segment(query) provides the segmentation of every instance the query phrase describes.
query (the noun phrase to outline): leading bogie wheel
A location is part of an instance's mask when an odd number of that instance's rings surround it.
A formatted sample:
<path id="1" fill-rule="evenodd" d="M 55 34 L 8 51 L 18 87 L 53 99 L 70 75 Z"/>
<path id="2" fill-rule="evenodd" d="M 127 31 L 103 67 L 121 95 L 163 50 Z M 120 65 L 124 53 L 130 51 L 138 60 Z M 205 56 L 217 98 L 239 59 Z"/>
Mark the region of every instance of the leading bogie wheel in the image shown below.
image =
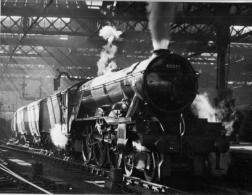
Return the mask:
<path id="1" fill-rule="evenodd" d="M 132 175 L 133 174 L 134 166 L 134 154 L 130 153 L 130 154 L 125 155 L 123 159 L 125 160 L 123 162 L 124 166 L 124 170 L 127 177 L 128 175 L 128 177 Z"/>
<path id="2" fill-rule="evenodd" d="M 151 182 L 156 180 L 157 179 L 158 171 L 158 157 L 156 153 L 154 152 L 146 152 L 145 164 L 144 175 L 144 176 L 146 180 Z"/>

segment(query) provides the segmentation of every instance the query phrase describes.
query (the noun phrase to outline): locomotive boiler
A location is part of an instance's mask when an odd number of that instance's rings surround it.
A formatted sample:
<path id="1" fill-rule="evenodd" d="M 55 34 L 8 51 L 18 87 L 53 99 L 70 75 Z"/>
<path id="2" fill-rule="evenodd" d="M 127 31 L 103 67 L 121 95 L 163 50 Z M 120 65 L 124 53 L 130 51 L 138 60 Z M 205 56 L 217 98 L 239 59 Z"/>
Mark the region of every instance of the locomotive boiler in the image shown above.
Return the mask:
<path id="1" fill-rule="evenodd" d="M 84 83 L 80 82 L 65 90 L 30 105 L 25 109 L 21 109 L 14 115 L 13 130 L 19 138 L 30 137 L 30 144 L 36 142 L 38 147 L 45 147 L 50 150 L 55 150 L 55 145 L 50 132 L 58 131 L 67 137 L 67 142 L 63 150 L 66 155 L 82 155 L 84 163 L 93 163 L 101 167 L 122 167 L 128 176 L 140 171 L 148 181 L 158 180 L 166 176 L 170 176 L 176 168 L 185 168 L 198 175 L 204 174 L 207 168 L 213 170 L 208 158 L 211 153 L 219 155 L 228 151 L 228 145 L 223 134 L 223 127 L 217 123 L 209 123 L 203 119 L 199 119 L 192 115 L 190 107 L 197 93 L 198 85 L 198 76 L 188 60 L 167 50 L 156 50 L 150 58 L 134 64 L 127 68 L 97 77 Z M 213 163 L 219 168 L 219 158 Z M 36 112 L 35 117 L 31 112 Z"/>

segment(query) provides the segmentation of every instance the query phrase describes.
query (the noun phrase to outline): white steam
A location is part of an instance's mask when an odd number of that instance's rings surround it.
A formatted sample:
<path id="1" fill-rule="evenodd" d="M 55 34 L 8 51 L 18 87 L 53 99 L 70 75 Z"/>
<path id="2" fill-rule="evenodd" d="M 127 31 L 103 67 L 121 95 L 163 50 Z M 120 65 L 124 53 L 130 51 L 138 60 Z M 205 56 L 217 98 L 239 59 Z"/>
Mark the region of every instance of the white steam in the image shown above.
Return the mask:
<path id="1" fill-rule="evenodd" d="M 103 39 L 108 41 L 108 44 L 112 44 L 113 41 L 119 39 L 119 38 L 122 33 L 121 31 L 117 31 L 115 27 L 113 26 L 104 26 L 99 32 L 99 37 L 100 35 Z"/>
<path id="2" fill-rule="evenodd" d="M 169 44 L 170 40 L 170 35 L 169 26 L 172 21 L 173 23 L 175 12 L 175 5 L 174 3 L 154 2 L 150 2 L 147 7 L 147 11 L 149 14 L 149 23 L 148 25 L 151 33 L 153 48 L 154 50 L 161 49 L 168 49 Z"/>
<path id="3" fill-rule="evenodd" d="M 226 130 L 226 136 L 231 136 L 231 134 L 232 134 L 234 129 L 233 126 L 233 125 L 235 121 L 233 120 L 229 121 L 226 121 L 222 123 Z"/>
<path id="4" fill-rule="evenodd" d="M 64 128 L 67 128 L 66 125 L 56 124 L 50 131 L 50 133 L 51 139 L 54 145 L 60 148 L 64 149 L 67 143 L 68 139 L 66 135 L 62 133 L 67 131 L 64 130 Z"/>
<path id="5" fill-rule="evenodd" d="M 114 60 L 112 59 L 114 58 L 117 51 L 117 48 L 114 44 L 113 46 L 113 41 L 119 39 L 119 38 L 122 33 L 121 31 L 117 31 L 114 26 L 104 26 L 99 32 L 99 36 L 103 38 L 103 39 L 107 41 L 107 44 L 103 46 L 102 50 L 100 54 L 100 58 L 97 63 L 98 70 L 97 74 L 98 76 L 101 75 L 106 74 L 117 68 L 117 66 Z"/>
<path id="6" fill-rule="evenodd" d="M 197 95 L 191 106 L 193 113 L 200 118 L 205 118 L 209 121 L 207 122 L 219 122 L 218 115 L 218 110 L 213 107 L 210 102 L 208 97 L 207 93 L 205 93 Z"/>
<path id="7" fill-rule="evenodd" d="M 220 102 L 220 105 L 221 107 L 216 108 L 212 106 L 208 97 L 208 93 L 204 93 L 202 94 L 197 95 L 191 106 L 193 113 L 200 118 L 204 118 L 208 120 L 208 122 L 220 122 L 225 128 L 226 132 L 226 136 L 230 136 L 233 133 L 234 129 L 233 125 L 235 121 L 235 118 L 229 117 L 230 118 L 226 118 L 226 114 L 230 114 L 231 110 L 227 110 L 224 105 L 221 105 L 225 102 Z"/>

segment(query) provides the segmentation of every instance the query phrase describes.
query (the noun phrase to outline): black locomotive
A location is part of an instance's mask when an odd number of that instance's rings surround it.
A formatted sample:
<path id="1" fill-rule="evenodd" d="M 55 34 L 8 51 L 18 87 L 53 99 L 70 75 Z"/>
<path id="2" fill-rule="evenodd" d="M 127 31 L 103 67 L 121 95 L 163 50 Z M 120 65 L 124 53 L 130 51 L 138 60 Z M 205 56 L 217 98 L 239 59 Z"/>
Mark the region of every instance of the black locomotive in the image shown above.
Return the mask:
<path id="1" fill-rule="evenodd" d="M 97 77 L 84 83 L 80 82 L 69 88 L 43 99 L 39 100 L 17 110 L 13 118 L 12 129 L 17 138 L 23 142 L 52 150 L 58 149 L 57 144 L 53 143 L 52 131 L 57 131 L 66 137 L 67 141 L 61 150 L 68 154 L 81 154 L 85 163 L 93 163 L 101 167 L 123 167 L 127 175 L 133 174 L 134 170 L 141 171 L 147 180 L 152 181 L 171 175 L 176 168 L 186 168 L 198 175 L 204 174 L 208 170 L 218 167 L 221 153 L 227 152 L 229 148 L 223 133 L 224 129 L 220 123 L 208 123 L 206 119 L 198 119 L 192 113 L 190 107 L 197 93 L 198 87 L 198 77 L 188 60 L 176 54 L 171 53 L 167 50 L 156 50 L 150 58 L 134 64 L 127 68 Z M 215 161 L 209 161 L 209 155 L 216 155 Z"/>

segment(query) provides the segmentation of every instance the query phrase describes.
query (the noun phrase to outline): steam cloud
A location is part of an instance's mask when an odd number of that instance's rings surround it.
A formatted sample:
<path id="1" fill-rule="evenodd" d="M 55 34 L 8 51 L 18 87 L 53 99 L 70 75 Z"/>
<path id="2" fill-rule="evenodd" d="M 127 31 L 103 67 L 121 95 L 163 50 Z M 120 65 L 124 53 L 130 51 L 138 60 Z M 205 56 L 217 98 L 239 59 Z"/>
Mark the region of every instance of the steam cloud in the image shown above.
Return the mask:
<path id="1" fill-rule="evenodd" d="M 208 97 L 207 93 L 203 93 L 205 94 L 201 94 L 197 95 L 191 106 L 192 108 L 193 113 L 200 118 L 205 118 L 209 121 L 207 122 L 220 122 L 218 118 L 217 119 L 218 111 L 218 110 L 213 107 L 210 102 Z"/>
<path id="2" fill-rule="evenodd" d="M 54 145 L 62 149 L 64 149 L 67 143 L 68 139 L 66 135 L 62 133 L 62 128 L 66 128 L 66 125 L 64 125 L 56 124 L 50 131 L 50 133 L 51 139 Z"/>
<path id="3" fill-rule="evenodd" d="M 234 119 L 232 119 L 228 121 L 223 121 L 223 118 L 227 111 L 226 112 L 224 108 L 214 108 L 211 104 L 207 93 L 205 93 L 197 95 L 191 106 L 193 113 L 200 118 L 205 118 L 209 121 L 207 122 L 221 122 L 224 127 L 225 127 L 226 131 L 226 135 L 229 136 L 231 135 L 234 129 L 233 130 Z"/>
<path id="4" fill-rule="evenodd" d="M 117 66 L 114 60 L 112 59 L 114 58 L 117 51 L 117 48 L 114 44 L 113 46 L 113 41 L 119 39 L 119 38 L 122 33 L 121 31 L 117 31 L 114 26 L 104 26 L 99 32 L 99 36 L 103 38 L 103 39 L 107 41 L 107 44 L 103 46 L 102 50 L 100 54 L 100 58 L 97 63 L 98 70 L 97 74 L 98 76 L 101 75 L 106 74 L 117 68 Z"/>
<path id="5" fill-rule="evenodd" d="M 175 10 L 175 4 L 156 2 L 150 2 L 147 7 L 147 12 L 149 12 L 149 28 L 151 32 L 153 48 L 154 50 L 159 49 L 168 49 L 170 38 L 169 23 L 170 23 L 174 20 Z"/>

